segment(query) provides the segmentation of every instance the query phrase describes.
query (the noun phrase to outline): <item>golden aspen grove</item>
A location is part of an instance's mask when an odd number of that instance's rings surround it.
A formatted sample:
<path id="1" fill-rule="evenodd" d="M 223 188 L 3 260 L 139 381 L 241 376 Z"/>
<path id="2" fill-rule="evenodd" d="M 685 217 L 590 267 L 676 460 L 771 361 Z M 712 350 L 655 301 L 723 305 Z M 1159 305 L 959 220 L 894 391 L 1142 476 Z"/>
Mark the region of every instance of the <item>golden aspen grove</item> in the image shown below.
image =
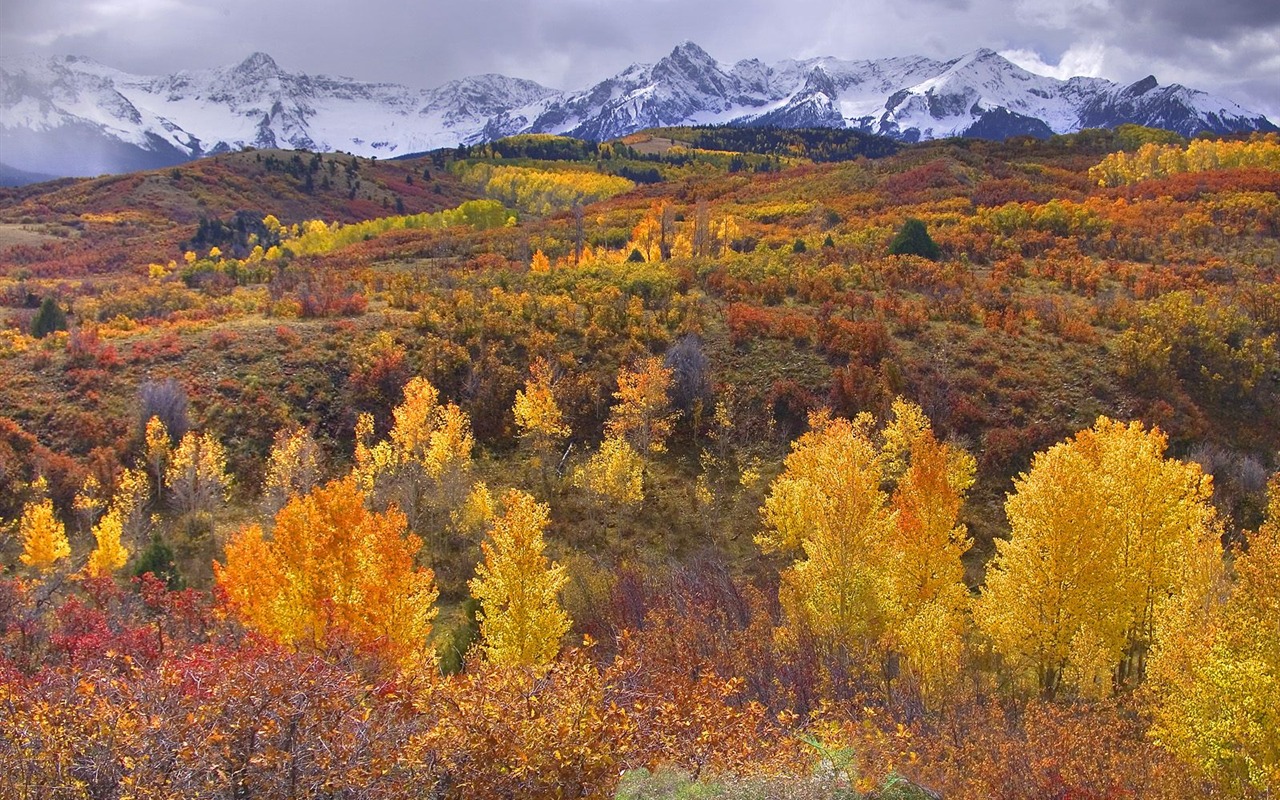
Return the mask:
<path id="1" fill-rule="evenodd" d="M 567 798 L 1266 800 L 1280 791 L 1280 146 L 1276 133 L 1196 138 L 1130 125 L 1037 139 L 896 142 L 845 129 L 660 128 L 601 143 L 536 134 L 397 158 L 245 148 L 158 170 L 0 190 L 0 800 Z"/>

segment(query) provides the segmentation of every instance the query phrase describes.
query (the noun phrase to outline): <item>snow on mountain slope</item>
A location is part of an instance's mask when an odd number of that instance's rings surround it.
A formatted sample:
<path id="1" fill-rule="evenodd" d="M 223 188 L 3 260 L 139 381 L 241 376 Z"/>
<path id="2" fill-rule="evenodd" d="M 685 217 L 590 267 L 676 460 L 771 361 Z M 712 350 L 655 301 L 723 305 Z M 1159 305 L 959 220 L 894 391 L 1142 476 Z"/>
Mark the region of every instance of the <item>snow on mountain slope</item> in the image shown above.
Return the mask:
<path id="1" fill-rule="evenodd" d="M 0 161 L 18 170 L 59 175 L 93 174 L 165 165 L 246 146 L 299 148 L 388 157 L 527 132 L 563 133 L 590 139 L 614 138 L 649 126 L 712 124 L 849 127 L 910 141 L 958 135 L 988 138 L 1059 133 L 1131 122 L 1169 128 L 1188 135 L 1201 131 L 1276 130 L 1271 121 L 1234 103 L 1181 86 L 1160 87 L 1152 77 L 1126 87 L 1098 78 L 1058 79 L 1032 74 L 986 48 L 946 62 L 915 56 L 852 61 L 829 58 L 786 60 L 770 65 L 754 58 L 723 65 L 693 42 L 684 42 L 655 64 L 636 64 L 580 92 L 560 92 L 530 81 L 489 74 L 455 80 L 433 89 L 285 72 L 266 54 L 256 52 L 237 65 L 158 76 L 132 75 L 80 57 L 0 58 Z"/>
<path id="2" fill-rule="evenodd" d="M 6 163 L 16 167 L 55 174 L 96 174 L 94 161 L 79 172 L 66 166 L 68 137 L 93 130 L 120 147 L 155 153 L 162 160 L 182 160 L 248 146 L 298 148 L 386 156 L 421 151 L 478 139 L 494 117 L 558 94 L 531 81 L 488 75 L 467 78 L 430 90 L 417 90 L 398 85 L 286 73 L 266 54 L 256 53 L 234 66 L 154 77 L 128 74 L 80 57 L 0 60 L 0 131 Z M 41 136 L 48 146 L 39 148 L 37 138 Z"/>

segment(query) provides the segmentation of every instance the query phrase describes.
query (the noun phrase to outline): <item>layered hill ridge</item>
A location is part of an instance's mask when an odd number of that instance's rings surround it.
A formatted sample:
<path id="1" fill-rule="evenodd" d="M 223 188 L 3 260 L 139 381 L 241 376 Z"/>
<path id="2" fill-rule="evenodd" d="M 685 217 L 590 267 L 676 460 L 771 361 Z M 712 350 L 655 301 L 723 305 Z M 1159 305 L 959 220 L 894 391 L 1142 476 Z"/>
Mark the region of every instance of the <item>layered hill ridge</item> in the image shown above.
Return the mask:
<path id="1" fill-rule="evenodd" d="M 451 81 L 432 90 L 285 71 L 266 53 L 255 53 L 234 66 L 153 76 L 133 75 L 79 56 L 0 59 L 0 159 L 14 174 L 89 175 L 163 166 L 247 146 L 295 148 L 387 157 L 490 140 L 518 133 L 555 133 L 602 141 L 658 125 L 713 124 L 851 128 L 907 141 L 962 136 L 1000 139 L 1017 134 L 1038 136 L 1132 123 L 1168 128 L 1184 135 L 1277 129 L 1268 119 L 1231 101 L 1178 85 L 1160 86 L 1153 76 L 1127 86 L 1100 78 L 1076 77 L 1065 81 L 1031 73 L 987 48 L 947 61 L 911 56 L 869 60 L 843 60 L 829 57 L 766 63 L 753 58 L 726 65 L 688 40 L 654 64 L 636 64 L 581 91 L 559 91 L 528 80 L 488 74 Z"/>

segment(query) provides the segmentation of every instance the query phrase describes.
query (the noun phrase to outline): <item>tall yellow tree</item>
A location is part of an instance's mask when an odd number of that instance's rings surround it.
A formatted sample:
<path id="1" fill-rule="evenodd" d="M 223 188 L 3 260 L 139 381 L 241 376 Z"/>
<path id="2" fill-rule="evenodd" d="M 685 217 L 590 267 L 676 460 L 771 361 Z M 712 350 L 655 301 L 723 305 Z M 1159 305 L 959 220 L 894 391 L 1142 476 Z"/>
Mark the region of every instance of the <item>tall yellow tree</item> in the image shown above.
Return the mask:
<path id="1" fill-rule="evenodd" d="M 534 667 L 545 665 L 557 654 L 561 640 L 571 623 L 557 596 L 567 580 L 563 567 L 546 559 L 543 532 L 549 522 L 549 507 L 520 490 L 509 490 L 503 498 L 504 513 L 494 520 L 487 540 L 482 543 L 484 561 L 477 566 L 475 578 L 470 581 L 471 594 L 481 603 L 480 628 L 487 660 L 496 665 Z"/>
<path id="2" fill-rule="evenodd" d="M 877 431 L 873 417 L 863 414 L 853 420 L 835 419 L 825 412 L 811 416 L 810 430 L 795 443 L 782 472 L 772 484 L 762 511 L 767 528 L 755 540 L 766 551 L 796 552 L 796 562 L 783 574 L 782 599 L 790 617 L 809 626 L 828 641 L 867 655 L 897 653 L 925 701 L 936 700 L 957 671 L 961 659 L 968 602 L 961 557 L 971 544 L 967 532 L 958 520 L 965 493 L 972 484 L 975 468 L 972 458 L 959 449 L 937 441 L 928 419 L 918 406 L 898 398 L 886 423 Z"/>
<path id="3" fill-rule="evenodd" d="M 232 479 L 227 470 L 225 449 L 215 437 L 207 433 L 197 433 L 193 431 L 185 434 L 171 455 L 165 471 L 165 483 L 169 492 L 170 501 L 181 513 L 202 512 L 212 512 L 226 500 Z"/>
<path id="4" fill-rule="evenodd" d="M 1161 619 L 1181 593 L 1198 594 L 1212 581 L 1219 562 L 1218 524 L 1210 502 L 1211 482 L 1196 465 L 1163 458 L 1166 440 L 1158 430 L 1147 431 L 1140 423 L 1125 424 L 1102 417 L 1094 427 L 1035 456 L 1030 471 L 1020 476 L 1005 508 L 1012 530 L 1010 540 L 1000 542 L 974 619 L 1016 675 L 1034 677 L 1041 692 L 1052 696 L 1066 683 L 1085 695 L 1106 696 L 1116 681 L 1138 680 Z"/>
<path id="5" fill-rule="evenodd" d="M 408 532 L 405 516 L 394 509 L 381 514 L 367 510 L 356 476 L 348 476 L 290 500 L 277 515 L 269 540 L 258 525 L 237 532 L 226 546 L 226 564 L 215 564 L 215 576 L 237 613 L 247 624 L 281 641 L 302 646 L 322 647 L 335 633 L 346 637 L 404 669 L 415 670 L 434 664 L 434 652 L 429 641 L 437 595 L 433 572 L 414 563 L 422 540 Z"/>
<path id="6" fill-rule="evenodd" d="M 464 503 L 471 487 L 470 475 L 474 442 L 469 416 L 454 404 L 441 404 L 438 391 L 425 379 L 416 376 L 405 385 L 403 402 L 393 410 L 393 425 L 388 439 L 374 444 L 372 418 L 363 414 L 356 424 L 356 474 L 377 507 L 384 508 L 394 504 L 407 514 L 412 528 L 420 532 L 432 529 L 439 533 L 452 512 Z"/>
<path id="7" fill-rule="evenodd" d="M 123 567 L 127 562 L 129 550 L 122 542 L 124 527 L 123 509 L 113 506 L 99 521 L 93 528 L 93 533 L 96 543 L 95 549 L 90 553 L 85 569 L 88 574 L 97 577 L 107 577 Z"/>
<path id="8" fill-rule="evenodd" d="M 277 433 L 268 461 L 267 472 L 263 485 L 263 503 L 273 514 L 283 507 L 289 497 L 307 493 L 319 482 L 321 475 L 321 452 L 319 446 L 309 432 L 300 426 L 284 429 Z"/>
<path id="9" fill-rule="evenodd" d="M 51 500 L 46 497 L 47 485 L 42 476 L 36 480 L 34 488 L 41 499 L 26 503 L 19 519 L 18 532 L 24 549 L 20 557 L 22 563 L 41 573 L 51 570 L 56 562 L 70 556 L 70 548 L 64 525 L 56 516 Z"/>
<path id="10" fill-rule="evenodd" d="M 1280 477 L 1278 473 L 1269 482 L 1267 519 L 1259 530 L 1248 536 L 1248 550 L 1236 554 L 1234 565 L 1235 581 L 1224 604 L 1217 592 L 1196 597 L 1189 595 L 1162 623 L 1162 636 L 1150 662 L 1149 695 L 1153 702 L 1152 736 L 1200 772 L 1224 781 L 1234 794 L 1267 796 L 1280 786 L 1280 546 Z"/>
<path id="11" fill-rule="evenodd" d="M 972 457 L 960 449 L 938 442 L 927 422 L 916 424 L 916 407 L 898 400 L 894 405 L 894 420 L 885 431 L 886 472 L 896 473 L 905 452 L 907 464 L 893 493 L 892 504 L 897 513 L 890 568 L 899 613 L 892 630 L 892 647 L 904 658 L 906 671 L 914 677 L 926 702 L 937 699 L 960 671 L 969 603 L 961 557 L 973 545 L 964 525 L 958 522 L 966 491 L 973 485 L 976 467 Z M 900 439 L 906 447 L 898 449 Z"/>
<path id="12" fill-rule="evenodd" d="M 569 426 L 564 423 L 562 413 L 553 391 L 551 366 L 544 358 L 538 358 L 531 364 L 531 374 L 523 390 L 517 390 L 513 408 L 514 417 L 522 439 L 528 443 L 535 457 L 545 482 L 547 461 L 553 454 L 557 446 L 570 432 Z"/>
<path id="13" fill-rule="evenodd" d="M 126 565 L 130 550 L 123 542 L 141 540 L 147 526 L 146 506 L 150 491 L 148 476 L 140 469 L 126 469 L 119 478 L 117 486 L 105 513 L 92 530 L 96 543 L 95 549 L 91 552 L 86 567 L 88 573 L 95 576 L 108 576 Z"/>
<path id="14" fill-rule="evenodd" d="M 154 479 L 157 497 L 161 499 L 165 478 L 165 474 L 171 454 L 171 442 L 168 430 L 158 416 L 152 416 L 148 421 L 145 428 L 144 441 L 145 452 L 144 457 Z"/>
<path id="15" fill-rule="evenodd" d="M 82 525 L 86 528 L 92 528 L 106 508 L 109 498 L 99 480 L 93 473 L 89 473 L 82 483 L 80 490 L 76 494 L 73 505 Z"/>
<path id="16" fill-rule="evenodd" d="M 802 552 L 793 565 L 783 574 L 783 602 L 792 617 L 805 622 L 824 639 L 867 653 L 876 647 L 892 614 L 892 586 L 887 569 L 897 513 L 888 508 L 888 497 L 881 488 L 880 454 L 868 433 L 873 420 L 866 414 L 853 421 L 818 414 L 810 418 L 811 429 L 795 442 L 785 461 L 783 473 L 772 483 L 762 511 L 767 528 L 755 540 L 764 551 Z"/>
<path id="17" fill-rule="evenodd" d="M 630 369 L 620 370 L 618 377 L 618 389 L 614 396 L 617 401 L 605 426 L 606 436 L 624 438 L 642 455 L 665 450 L 666 440 L 671 432 L 672 418 L 668 394 L 672 381 L 672 370 L 664 366 L 660 358 L 653 356 L 641 360 Z"/>

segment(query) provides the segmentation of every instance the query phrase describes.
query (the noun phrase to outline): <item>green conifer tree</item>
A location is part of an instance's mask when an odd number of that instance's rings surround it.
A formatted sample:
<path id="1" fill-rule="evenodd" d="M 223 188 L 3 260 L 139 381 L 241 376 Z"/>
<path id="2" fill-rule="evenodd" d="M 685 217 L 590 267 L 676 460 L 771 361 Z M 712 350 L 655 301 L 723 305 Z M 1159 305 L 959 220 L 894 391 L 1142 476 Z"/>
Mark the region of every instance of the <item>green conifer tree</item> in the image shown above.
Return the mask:
<path id="1" fill-rule="evenodd" d="M 893 255 L 917 255 L 933 261 L 939 260 L 941 254 L 937 245 L 928 234 L 925 224 L 917 218 L 908 218 L 890 245 L 889 252 Z"/>
<path id="2" fill-rule="evenodd" d="M 65 313 L 54 298 L 46 296 L 32 321 L 32 335 L 37 338 L 43 338 L 55 331 L 67 330 L 67 321 Z"/>

